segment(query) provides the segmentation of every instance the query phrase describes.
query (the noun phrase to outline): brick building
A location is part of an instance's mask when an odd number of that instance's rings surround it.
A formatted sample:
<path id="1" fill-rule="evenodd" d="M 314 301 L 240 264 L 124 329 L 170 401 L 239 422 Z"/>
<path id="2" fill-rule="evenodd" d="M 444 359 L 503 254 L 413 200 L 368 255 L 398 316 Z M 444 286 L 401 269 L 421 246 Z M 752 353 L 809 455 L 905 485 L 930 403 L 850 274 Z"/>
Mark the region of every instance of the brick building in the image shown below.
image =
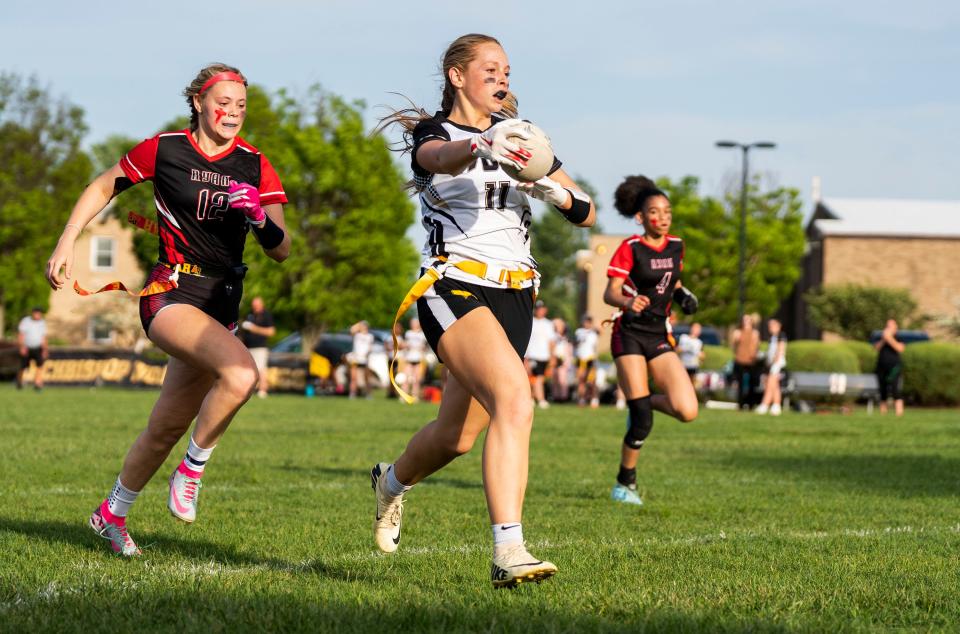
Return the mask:
<path id="1" fill-rule="evenodd" d="M 937 326 L 937 321 L 957 317 L 960 312 L 960 201 L 941 201 L 832 198 L 818 201 L 806 229 L 807 251 L 802 264 L 802 275 L 793 292 L 780 310 L 787 334 L 795 338 L 820 338 L 823 334 L 808 321 L 807 305 L 802 296 L 809 290 L 823 286 L 851 283 L 863 285 L 907 289 L 918 304 L 919 312 L 934 317 L 928 329 L 934 335 L 944 334 Z"/>

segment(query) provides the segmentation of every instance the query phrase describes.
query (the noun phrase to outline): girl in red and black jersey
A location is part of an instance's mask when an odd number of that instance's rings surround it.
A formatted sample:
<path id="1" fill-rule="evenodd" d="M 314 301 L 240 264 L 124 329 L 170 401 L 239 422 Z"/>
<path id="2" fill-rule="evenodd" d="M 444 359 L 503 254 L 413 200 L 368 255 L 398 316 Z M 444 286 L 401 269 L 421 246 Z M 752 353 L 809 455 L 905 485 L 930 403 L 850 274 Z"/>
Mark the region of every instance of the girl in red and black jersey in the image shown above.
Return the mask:
<path id="1" fill-rule="evenodd" d="M 614 500 L 640 505 L 642 501 L 636 489 L 636 466 L 640 449 L 652 429 L 654 408 L 687 423 L 698 414 L 697 397 L 684 367 L 675 351 L 668 321 L 674 300 L 687 315 L 697 310 L 697 298 L 679 283 L 683 267 L 684 245 L 681 239 L 668 233 L 673 218 L 669 199 L 652 181 L 642 176 L 626 177 L 615 192 L 615 206 L 623 216 L 635 219 L 644 229 L 644 234 L 632 236 L 623 242 L 612 257 L 607 274 L 609 278 L 603 301 L 621 310 L 613 325 L 611 348 L 616 364 L 619 383 L 626 397 L 629 410 L 628 425 L 621 452 L 621 467 L 611 496 Z M 648 371 L 663 394 L 650 396 Z"/>
<path id="2" fill-rule="evenodd" d="M 162 133 L 137 145 L 114 166 L 95 179 L 82 193 L 47 265 L 47 279 L 55 291 L 71 277 L 75 240 L 88 222 L 122 191 L 145 180 L 153 182 L 160 242 L 159 261 L 149 275 L 140 300 L 141 322 L 148 337 L 170 356 L 161 392 L 145 429 L 130 448 L 112 492 L 92 514 L 89 526 L 110 541 L 114 550 L 128 557 L 140 552 L 126 530 L 125 518 L 134 500 L 196 418 L 196 423 L 185 458 L 170 477 L 168 507 L 174 516 L 189 523 L 195 520 L 197 496 L 206 461 L 238 409 L 247 401 L 258 383 L 258 372 L 249 352 L 234 335 L 245 269 L 241 259 L 248 231 L 252 230 L 268 257 L 282 262 L 289 254 L 290 238 L 285 230 L 282 206 L 287 200 L 279 179 L 266 157 L 238 136 L 246 115 L 246 80 L 236 68 L 215 63 L 203 69 L 183 92 L 192 113 L 189 129 Z"/>

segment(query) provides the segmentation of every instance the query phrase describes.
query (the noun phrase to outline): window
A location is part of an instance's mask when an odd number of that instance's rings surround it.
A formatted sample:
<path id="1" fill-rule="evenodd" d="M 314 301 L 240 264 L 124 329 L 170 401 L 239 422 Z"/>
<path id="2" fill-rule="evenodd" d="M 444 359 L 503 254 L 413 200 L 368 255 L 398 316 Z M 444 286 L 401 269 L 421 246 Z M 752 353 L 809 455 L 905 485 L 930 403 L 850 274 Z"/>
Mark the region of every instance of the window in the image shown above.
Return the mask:
<path id="1" fill-rule="evenodd" d="M 93 236 L 91 240 L 91 262 L 90 266 L 93 271 L 112 271 L 114 268 L 114 259 L 115 241 L 113 238 L 100 236 Z"/>
<path id="2" fill-rule="evenodd" d="M 89 319 L 88 326 L 88 339 L 95 343 L 104 343 L 106 344 L 113 343 L 113 330 L 111 324 L 100 315 L 94 315 Z"/>

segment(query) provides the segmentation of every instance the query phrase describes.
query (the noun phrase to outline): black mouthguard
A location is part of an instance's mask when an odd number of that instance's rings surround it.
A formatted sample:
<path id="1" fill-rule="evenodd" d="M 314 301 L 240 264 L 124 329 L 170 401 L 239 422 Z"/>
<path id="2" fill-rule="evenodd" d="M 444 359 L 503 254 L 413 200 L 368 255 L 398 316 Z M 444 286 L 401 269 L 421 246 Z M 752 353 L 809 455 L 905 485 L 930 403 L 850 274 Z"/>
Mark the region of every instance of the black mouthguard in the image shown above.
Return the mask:
<path id="1" fill-rule="evenodd" d="M 507 96 L 507 91 L 501 90 L 494 94 L 495 97 L 501 100 L 505 99 Z"/>

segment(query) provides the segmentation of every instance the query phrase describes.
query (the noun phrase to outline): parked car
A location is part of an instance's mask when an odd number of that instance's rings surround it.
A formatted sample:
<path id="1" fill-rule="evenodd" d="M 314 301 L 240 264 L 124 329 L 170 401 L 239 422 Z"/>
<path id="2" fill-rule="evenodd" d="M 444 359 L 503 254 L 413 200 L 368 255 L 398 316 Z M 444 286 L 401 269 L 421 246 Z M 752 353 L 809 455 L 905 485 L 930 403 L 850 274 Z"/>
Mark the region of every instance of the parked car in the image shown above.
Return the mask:
<path id="1" fill-rule="evenodd" d="M 702 325 L 700 338 L 704 345 L 710 345 L 719 346 L 723 345 L 719 332 L 715 327 Z M 690 330 L 690 324 L 680 323 L 682 324 L 674 324 L 672 328 L 674 336 L 678 339 L 683 334 L 689 334 Z"/>
<path id="2" fill-rule="evenodd" d="M 926 332 L 915 330 L 898 330 L 895 336 L 896 340 L 907 345 L 914 343 L 930 341 L 930 337 Z M 870 344 L 874 344 L 881 341 L 883 330 L 874 330 L 871 334 L 869 340 Z"/>
<path id="3" fill-rule="evenodd" d="M 300 331 L 295 331 L 273 346 L 270 351 L 269 364 L 273 366 L 289 367 L 295 363 L 305 368 L 309 367 L 309 354 L 303 352 L 303 339 Z M 313 347 L 313 352 L 326 358 L 334 368 L 344 362 L 343 357 L 352 350 L 353 338 L 349 332 L 322 333 Z M 386 386 L 389 382 L 388 367 L 389 362 L 385 342 L 390 336 L 389 331 L 383 330 L 370 330 L 374 337 L 374 342 L 368 361 L 368 366 L 381 387 Z"/>

